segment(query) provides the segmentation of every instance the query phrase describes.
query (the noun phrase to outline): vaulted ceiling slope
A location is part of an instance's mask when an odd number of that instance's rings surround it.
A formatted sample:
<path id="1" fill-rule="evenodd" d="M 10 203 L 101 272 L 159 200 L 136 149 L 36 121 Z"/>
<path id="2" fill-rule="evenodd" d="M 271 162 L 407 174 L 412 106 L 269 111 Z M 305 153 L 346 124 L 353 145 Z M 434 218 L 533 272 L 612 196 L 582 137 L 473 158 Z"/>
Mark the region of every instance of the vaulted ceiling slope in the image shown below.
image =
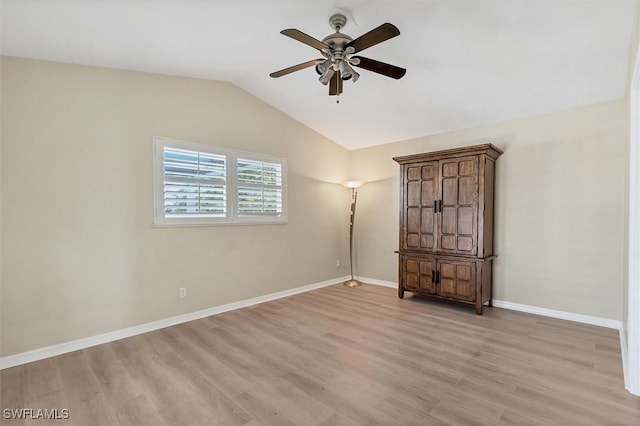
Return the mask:
<path id="1" fill-rule="evenodd" d="M 349 149 L 358 148 L 622 98 L 625 93 L 635 0 L 426 0 L 422 1 L 306 0 L 56 0 L 2 0 L 2 54 L 7 55 L 227 81 L 233 83 Z M 273 80 L 268 73 L 318 57 L 318 51 L 278 33 L 284 28 L 296 28 L 319 39 L 333 32 L 327 21 L 334 12 L 342 12 L 349 19 L 342 31 L 354 38 L 387 21 L 399 27 L 401 35 L 364 51 L 361 55 L 407 68 L 407 75 L 398 81 L 363 70 L 357 83 L 346 82 L 338 105 L 327 93 L 327 87 L 320 84 L 313 67 Z"/>

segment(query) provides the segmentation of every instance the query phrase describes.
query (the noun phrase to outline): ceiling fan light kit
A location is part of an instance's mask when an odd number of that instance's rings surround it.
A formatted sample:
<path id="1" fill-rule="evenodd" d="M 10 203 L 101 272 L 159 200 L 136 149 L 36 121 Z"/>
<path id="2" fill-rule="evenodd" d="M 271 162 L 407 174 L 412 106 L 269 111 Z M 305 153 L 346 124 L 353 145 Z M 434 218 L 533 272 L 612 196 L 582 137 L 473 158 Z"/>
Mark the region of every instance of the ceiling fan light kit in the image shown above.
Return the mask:
<path id="1" fill-rule="evenodd" d="M 329 95 L 339 97 L 343 89 L 342 80 L 351 80 L 355 83 L 361 75 L 354 70 L 353 66 L 357 67 L 396 79 L 402 78 L 406 74 L 406 69 L 360 56 L 354 56 L 356 53 L 399 35 L 400 31 L 393 24 L 385 23 L 357 38 L 353 39 L 340 31 L 348 21 L 343 14 L 335 14 L 330 17 L 329 22 L 335 33 L 329 35 L 320 41 L 296 29 L 286 29 L 281 31 L 282 34 L 308 45 L 318 50 L 323 57 L 293 66 L 271 73 L 271 77 L 276 78 L 313 66 L 319 76 L 320 83 L 329 86 Z"/>

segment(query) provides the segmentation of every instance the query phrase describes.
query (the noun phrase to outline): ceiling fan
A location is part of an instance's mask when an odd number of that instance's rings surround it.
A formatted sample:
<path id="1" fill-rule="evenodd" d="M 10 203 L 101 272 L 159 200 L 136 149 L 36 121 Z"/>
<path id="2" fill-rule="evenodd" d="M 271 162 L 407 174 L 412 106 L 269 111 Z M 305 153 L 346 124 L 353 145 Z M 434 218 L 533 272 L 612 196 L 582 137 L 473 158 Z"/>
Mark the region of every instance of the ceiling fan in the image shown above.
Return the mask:
<path id="1" fill-rule="evenodd" d="M 351 79 L 355 83 L 360 76 L 351 66 L 357 67 L 396 79 L 402 78 L 406 74 L 406 69 L 361 56 L 355 56 L 356 53 L 399 35 L 400 31 L 393 24 L 385 23 L 357 38 L 353 39 L 349 36 L 340 32 L 348 20 L 341 14 L 335 14 L 330 17 L 329 22 L 331 26 L 336 32 L 326 37 L 320 41 L 296 29 L 286 29 L 281 31 L 282 34 L 315 48 L 322 54 L 323 58 L 316 59 L 299 64 L 271 73 L 270 77 L 277 78 L 313 66 L 320 76 L 319 81 L 324 85 L 329 85 L 329 96 L 338 96 L 342 93 L 343 87 L 342 81 Z"/>

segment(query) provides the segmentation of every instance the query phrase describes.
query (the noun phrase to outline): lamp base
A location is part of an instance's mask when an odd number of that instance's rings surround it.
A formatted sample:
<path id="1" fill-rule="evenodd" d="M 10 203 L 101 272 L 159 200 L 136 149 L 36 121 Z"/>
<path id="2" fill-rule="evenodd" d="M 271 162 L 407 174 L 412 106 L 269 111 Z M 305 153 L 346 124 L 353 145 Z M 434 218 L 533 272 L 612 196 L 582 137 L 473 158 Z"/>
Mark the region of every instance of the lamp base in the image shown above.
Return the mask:
<path id="1" fill-rule="evenodd" d="M 363 285 L 360 281 L 353 279 L 351 280 L 346 281 L 342 284 L 346 287 L 355 288 Z"/>

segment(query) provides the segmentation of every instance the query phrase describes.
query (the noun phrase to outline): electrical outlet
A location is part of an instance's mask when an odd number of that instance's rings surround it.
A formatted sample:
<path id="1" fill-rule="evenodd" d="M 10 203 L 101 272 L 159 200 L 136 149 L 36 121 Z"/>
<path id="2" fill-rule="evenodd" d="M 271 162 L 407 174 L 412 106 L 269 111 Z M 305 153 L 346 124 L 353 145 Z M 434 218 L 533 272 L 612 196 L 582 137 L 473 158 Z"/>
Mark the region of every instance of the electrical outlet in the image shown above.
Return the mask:
<path id="1" fill-rule="evenodd" d="M 336 260 L 336 269 L 339 269 L 341 267 L 341 263 L 340 260 Z"/>
<path id="2" fill-rule="evenodd" d="M 187 290 L 186 287 L 181 287 L 179 290 L 179 297 L 182 298 L 186 298 L 187 294 Z"/>

